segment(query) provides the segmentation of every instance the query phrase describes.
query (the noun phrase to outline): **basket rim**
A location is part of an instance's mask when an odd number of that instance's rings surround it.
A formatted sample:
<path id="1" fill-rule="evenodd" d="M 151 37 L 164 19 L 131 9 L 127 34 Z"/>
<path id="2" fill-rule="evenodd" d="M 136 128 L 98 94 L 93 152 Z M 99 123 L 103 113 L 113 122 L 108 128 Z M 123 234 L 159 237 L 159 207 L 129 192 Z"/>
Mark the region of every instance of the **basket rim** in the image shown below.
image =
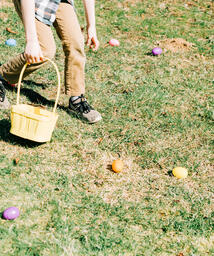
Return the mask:
<path id="1" fill-rule="evenodd" d="M 11 108 L 11 114 L 16 114 L 26 118 L 32 119 L 40 121 L 44 121 L 49 122 L 54 119 L 58 118 L 59 115 L 55 112 L 52 112 L 42 108 L 29 105 L 30 104 L 19 104 L 15 105 L 12 105 Z M 32 113 L 26 110 L 27 109 L 22 109 L 23 106 L 33 109 L 37 108 L 41 110 L 45 114 L 42 114 Z"/>

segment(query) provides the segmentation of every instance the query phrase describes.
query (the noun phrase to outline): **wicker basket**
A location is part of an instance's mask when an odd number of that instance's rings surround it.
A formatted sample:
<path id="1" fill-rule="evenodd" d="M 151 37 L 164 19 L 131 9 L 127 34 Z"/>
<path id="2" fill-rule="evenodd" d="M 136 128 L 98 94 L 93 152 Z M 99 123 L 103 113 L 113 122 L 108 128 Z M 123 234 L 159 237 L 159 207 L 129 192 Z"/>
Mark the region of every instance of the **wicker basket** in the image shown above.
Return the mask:
<path id="1" fill-rule="evenodd" d="M 11 126 L 10 133 L 23 138 L 38 142 L 46 142 L 50 141 L 50 140 L 58 118 L 58 114 L 55 113 L 59 97 L 60 91 L 60 75 L 57 67 L 55 63 L 49 59 L 45 58 L 52 63 L 56 70 L 57 74 L 58 82 L 58 86 L 57 95 L 54 107 L 52 112 L 46 110 L 41 108 L 26 104 L 19 104 L 20 92 L 21 81 L 25 70 L 28 64 L 25 64 L 20 74 L 18 85 L 17 98 L 17 104 L 11 107 Z"/>

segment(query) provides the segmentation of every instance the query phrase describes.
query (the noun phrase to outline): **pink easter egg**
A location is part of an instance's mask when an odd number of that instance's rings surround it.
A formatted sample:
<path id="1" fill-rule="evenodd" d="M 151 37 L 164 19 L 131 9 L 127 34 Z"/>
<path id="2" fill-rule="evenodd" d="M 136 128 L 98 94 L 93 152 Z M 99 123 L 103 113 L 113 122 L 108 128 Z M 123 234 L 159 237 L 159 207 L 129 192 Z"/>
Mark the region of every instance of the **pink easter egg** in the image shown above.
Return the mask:
<path id="1" fill-rule="evenodd" d="M 116 39 L 110 39 L 109 44 L 112 46 L 119 46 L 120 44 L 118 40 Z"/>

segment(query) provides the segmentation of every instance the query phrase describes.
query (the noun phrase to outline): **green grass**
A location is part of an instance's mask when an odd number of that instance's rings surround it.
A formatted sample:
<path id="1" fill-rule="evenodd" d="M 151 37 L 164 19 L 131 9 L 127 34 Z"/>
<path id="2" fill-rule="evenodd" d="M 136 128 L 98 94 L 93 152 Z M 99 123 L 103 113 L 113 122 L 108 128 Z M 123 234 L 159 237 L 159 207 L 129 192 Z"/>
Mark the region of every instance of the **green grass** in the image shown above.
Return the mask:
<path id="1" fill-rule="evenodd" d="M 0 256 L 72 256 L 94 255 L 119 256 L 188 256 L 206 256 L 214 255 L 214 245 L 213 130 L 214 111 L 213 96 L 213 6 L 213 1 L 143 1 L 139 0 L 113 1 L 100 0 L 96 2 L 97 20 L 97 32 L 101 45 L 99 51 L 95 53 L 86 48 L 87 60 L 86 71 L 87 97 L 94 107 L 102 113 L 103 121 L 94 125 L 89 125 L 74 117 L 67 114 L 63 107 L 67 106 L 68 97 L 64 95 L 64 88 L 60 97 L 59 119 L 50 143 L 40 145 L 16 137 L 10 134 L 10 111 L 0 111 L 0 212 L 11 205 L 20 208 L 20 217 L 13 221 L 0 220 Z M 20 20 L 11 6 L 2 6 L 0 18 L 0 62 L 4 63 L 12 56 L 23 51 L 25 42 L 23 29 Z M 32 103 L 32 99 L 27 92 L 33 91 L 54 102 L 56 90 L 56 74 L 49 65 L 25 79 L 31 81 L 23 83 L 22 102 Z M 188 168 L 189 174 L 185 180 L 178 180 L 170 174 L 175 165 Z M 55 60 L 63 78 L 63 54 L 59 39 L 56 36 L 57 50 Z M 125 165 L 124 171 L 118 174 L 112 173 L 109 167 L 115 158 L 121 158 Z M 164 46 L 172 38 L 181 38 L 193 46 L 174 45 L 175 51 Z M 81 25 L 85 28 L 85 23 L 81 1 L 75 1 Z M 163 54 L 157 57 L 151 56 L 151 49 L 159 44 L 163 45 Z M 121 42 L 120 47 L 111 47 L 106 45 L 110 38 L 116 38 Z M 12 37 L 17 40 L 17 47 L 11 48 L 4 44 L 5 40 Z M 16 90 L 10 90 L 6 93 L 12 104 L 16 103 Z M 19 33 L 15 35 L 7 33 L 6 26 Z M 41 83 L 36 86 L 33 82 Z"/>

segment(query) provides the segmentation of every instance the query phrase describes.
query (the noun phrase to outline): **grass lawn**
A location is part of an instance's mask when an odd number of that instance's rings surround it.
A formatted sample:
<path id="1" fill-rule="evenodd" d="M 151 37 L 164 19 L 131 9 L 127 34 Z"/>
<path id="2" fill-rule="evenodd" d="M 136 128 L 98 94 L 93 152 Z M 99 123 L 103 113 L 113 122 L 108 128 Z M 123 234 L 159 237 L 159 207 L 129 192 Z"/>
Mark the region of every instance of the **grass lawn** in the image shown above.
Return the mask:
<path id="1" fill-rule="evenodd" d="M 102 113 L 103 121 L 90 126 L 66 112 L 68 97 L 64 95 L 63 85 L 58 108 L 59 118 L 50 143 L 38 144 L 10 135 L 10 111 L 0 111 L 0 212 L 11 205 L 20 208 L 20 217 L 12 221 L 0 220 L 0 256 L 209 256 L 214 255 L 214 157 L 213 139 L 214 103 L 213 99 L 214 49 L 213 19 L 214 1 L 192 1 L 169 0 L 163 1 L 123 0 L 101 1 L 96 1 L 97 31 L 101 45 L 99 51 L 95 53 L 86 49 L 87 61 L 86 68 L 87 98 L 94 108 Z M 25 40 L 22 25 L 9 0 L 0 1 L 0 63 L 5 63 L 8 59 L 24 50 Z M 56 73 L 48 63 L 44 68 L 26 78 L 22 86 L 21 101 L 27 103 L 40 103 L 50 110 L 55 98 L 56 90 Z M 55 61 L 58 66 L 63 80 L 63 52 L 58 38 L 55 33 L 57 50 Z M 184 166 L 189 172 L 187 179 L 177 179 L 170 174 L 175 166 Z M 121 157 L 124 163 L 124 170 L 120 173 L 113 173 L 109 167 L 113 160 Z M 76 6 L 81 26 L 85 32 L 86 24 L 81 0 L 76 0 Z M 16 104 L 16 89 L 8 88 L 7 95 L 12 104 Z M 164 51 L 160 56 L 151 56 L 151 49 L 159 45 Z M 109 38 L 117 38 L 120 42 L 120 47 L 112 47 L 108 45 Z M 9 38 L 17 39 L 17 47 L 6 46 L 5 41 Z M 6 30 L 7 26 L 17 34 L 12 34 Z"/>

